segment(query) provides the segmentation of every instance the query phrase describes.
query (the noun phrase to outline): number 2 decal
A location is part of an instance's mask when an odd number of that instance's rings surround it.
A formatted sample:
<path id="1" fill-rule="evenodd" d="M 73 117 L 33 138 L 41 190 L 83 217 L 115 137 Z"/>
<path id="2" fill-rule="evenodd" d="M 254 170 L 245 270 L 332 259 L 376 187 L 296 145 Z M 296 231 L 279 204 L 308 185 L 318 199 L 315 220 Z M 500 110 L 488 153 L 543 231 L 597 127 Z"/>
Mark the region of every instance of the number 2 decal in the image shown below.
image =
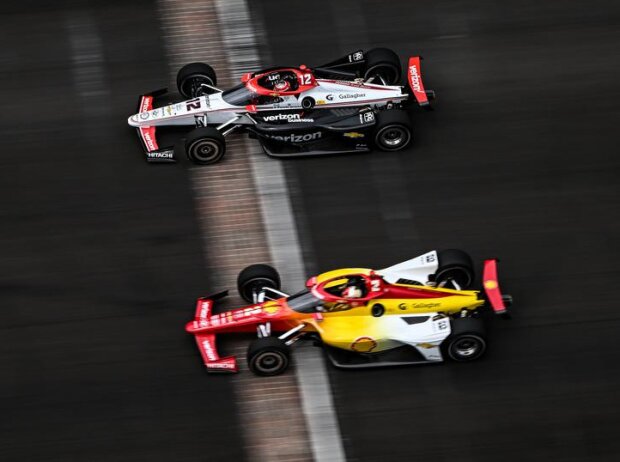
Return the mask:
<path id="1" fill-rule="evenodd" d="M 301 78 L 302 85 L 310 85 L 311 83 L 311 74 L 303 74 L 302 73 Z"/>
<path id="2" fill-rule="evenodd" d="M 371 290 L 372 292 L 376 292 L 380 291 L 380 281 L 375 279 L 370 281 L 371 283 Z"/>
<path id="3" fill-rule="evenodd" d="M 186 108 L 188 111 L 194 109 L 200 109 L 201 105 L 200 99 L 198 98 L 191 100 L 186 102 Z"/>

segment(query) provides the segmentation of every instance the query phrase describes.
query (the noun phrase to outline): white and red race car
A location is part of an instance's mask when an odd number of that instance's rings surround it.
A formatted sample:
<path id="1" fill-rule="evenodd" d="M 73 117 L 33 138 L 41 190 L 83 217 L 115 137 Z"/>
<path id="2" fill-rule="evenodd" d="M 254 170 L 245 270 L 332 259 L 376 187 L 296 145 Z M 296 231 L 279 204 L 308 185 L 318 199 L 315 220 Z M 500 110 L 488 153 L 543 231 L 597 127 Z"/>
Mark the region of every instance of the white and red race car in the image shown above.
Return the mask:
<path id="1" fill-rule="evenodd" d="M 406 73 L 408 86 L 400 86 L 402 69 L 400 59 L 391 49 L 377 48 L 367 52 L 359 51 L 322 66 L 311 68 L 305 66 L 273 68 L 243 75 L 240 84 L 226 91 L 218 90 L 216 72 L 206 63 L 192 63 L 182 67 L 177 76 L 178 91 L 185 100 L 161 105 L 154 102 L 167 91 L 162 90 L 141 96 L 137 113 L 128 118 L 129 125 L 136 128 L 145 150 L 148 162 L 175 162 L 175 147 L 161 147 L 157 131 L 162 126 L 185 126 L 193 128 L 186 136 L 182 147 L 189 159 L 198 164 L 211 164 L 221 160 L 226 150 L 225 135 L 242 128 L 259 141 L 267 154 L 278 157 L 327 154 L 337 152 L 364 152 L 376 148 L 386 151 L 396 151 L 404 148 L 412 142 L 413 132 L 409 116 L 403 106 L 413 98 L 419 106 L 429 108 L 435 92 L 424 88 L 421 72 L 421 56 L 409 57 Z"/>

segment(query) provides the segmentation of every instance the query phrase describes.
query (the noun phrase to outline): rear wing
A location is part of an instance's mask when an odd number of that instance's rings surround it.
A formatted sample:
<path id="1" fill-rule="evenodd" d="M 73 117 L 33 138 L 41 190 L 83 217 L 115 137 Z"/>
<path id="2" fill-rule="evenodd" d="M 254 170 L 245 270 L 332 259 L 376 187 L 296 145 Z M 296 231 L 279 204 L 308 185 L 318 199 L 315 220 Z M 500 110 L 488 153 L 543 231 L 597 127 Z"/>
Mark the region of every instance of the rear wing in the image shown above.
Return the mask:
<path id="1" fill-rule="evenodd" d="M 502 295 L 499 285 L 497 270 L 497 259 L 488 259 L 484 261 L 483 272 L 483 288 L 487 299 L 493 310 L 497 314 L 507 316 L 508 312 L 507 308 L 512 304 L 512 297 L 508 295 Z"/>
<path id="2" fill-rule="evenodd" d="M 156 126 L 145 126 L 136 128 L 142 146 L 145 152 L 147 161 L 155 163 L 167 163 L 176 162 L 173 147 L 168 147 L 160 148 L 159 144 L 156 137 Z M 147 112 L 152 111 L 154 98 L 166 92 L 165 88 L 140 97 L 137 112 L 138 118 L 148 116 Z"/>
<path id="3" fill-rule="evenodd" d="M 430 100 L 435 99 L 435 92 L 431 90 L 425 90 L 421 70 L 421 63 L 422 57 L 418 56 L 409 57 L 407 72 L 407 77 L 410 89 L 411 89 L 416 100 L 420 106 L 430 110 L 431 109 Z"/>

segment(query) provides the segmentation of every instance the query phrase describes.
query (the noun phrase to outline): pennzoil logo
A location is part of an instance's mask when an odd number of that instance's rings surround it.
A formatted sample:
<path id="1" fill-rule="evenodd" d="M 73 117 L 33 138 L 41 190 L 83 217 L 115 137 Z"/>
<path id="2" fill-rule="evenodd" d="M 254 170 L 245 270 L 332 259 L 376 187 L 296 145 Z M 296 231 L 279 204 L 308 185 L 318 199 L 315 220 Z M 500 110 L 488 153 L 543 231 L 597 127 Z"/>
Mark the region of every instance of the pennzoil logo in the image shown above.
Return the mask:
<path id="1" fill-rule="evenodd" d="M 351 345 L 351 350 L 362 353 L 370 353 L 373 349 L 377 347 L 377 342 L 373 338 L 366 336 L 362 337 L 358 337 Z"/>
<path id="2" fill-rule="evenodd" d="M 357 138 L 362 138 L 366 136 L 362 133 L 356 132 L 346 132 L 342 134 L 344 135 L 343 136 L 354 139 Z"/>

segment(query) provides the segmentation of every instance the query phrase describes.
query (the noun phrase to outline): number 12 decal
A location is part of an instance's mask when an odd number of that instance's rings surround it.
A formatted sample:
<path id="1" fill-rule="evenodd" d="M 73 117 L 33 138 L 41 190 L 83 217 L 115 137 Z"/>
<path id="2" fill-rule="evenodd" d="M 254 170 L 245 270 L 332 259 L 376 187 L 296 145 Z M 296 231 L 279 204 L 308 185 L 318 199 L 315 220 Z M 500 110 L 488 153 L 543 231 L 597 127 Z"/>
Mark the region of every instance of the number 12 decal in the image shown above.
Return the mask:
<path id="1" fill-rule="evenodd" d="M 303 74 L 302 73 L 301 78 L 302 85 L 311 85 L 311 81 L 312 79 L 311 74 Z"/>

